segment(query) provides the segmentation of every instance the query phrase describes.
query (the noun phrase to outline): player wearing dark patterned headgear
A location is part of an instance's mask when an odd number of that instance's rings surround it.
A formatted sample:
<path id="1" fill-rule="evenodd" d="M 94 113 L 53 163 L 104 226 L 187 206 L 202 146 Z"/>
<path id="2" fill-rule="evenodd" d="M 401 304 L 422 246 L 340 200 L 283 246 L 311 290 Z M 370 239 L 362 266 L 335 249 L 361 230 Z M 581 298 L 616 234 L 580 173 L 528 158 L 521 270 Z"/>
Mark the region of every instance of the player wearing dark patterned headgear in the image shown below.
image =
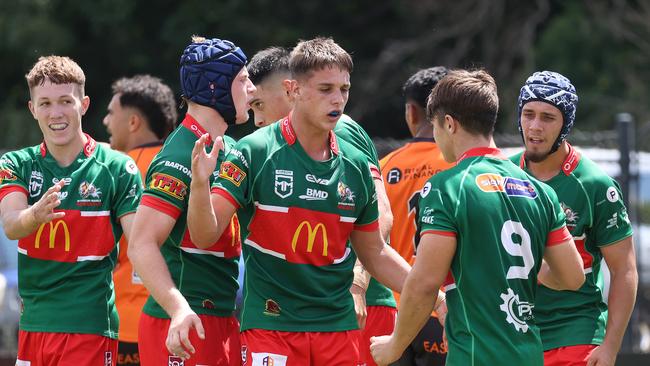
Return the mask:
<path id="1" fill-rule="evenodd" d="M 145 180 L 146 186 L 134 226 L 137 233 L 129 244 L 128 254 L 135 268 L 151 295 L 144 307 L 139 330 L 139 348 L 142 365 L 181 364 L 191 366 L 199 364 L 220 365 L 240 365 L 239 325 L 233 314 L 237 287 L 238 262 L 241 249 L 238 221 L 236 215 L 228 224 L 228 229 L 208 248 L 198 250 L 187 231 L 187 209 L 191 177 L 191 152 L 200 137 L 214 142 L 209 144 L 216 153 L 212 155 L 219 163 L 234 144 L 234 139 L 223 135 L 229 124 L 246 122 L 248 105 L 255 88 L 248 78 L 248 72 L 245 66 L 246 58 L 241 50 L 228 40 L 194 38 L 181 57 L 181 85 L 183 97 L 188 107 L 184 120 L 167 139 L 161 151 L 152 161 Z"/>
<path id="2" fill-rule="evenodd" d="M 536 324 L 539 326 L 544 350 L 544 366 L 565 365 L 613 365 L 635 301 L 637 281 L 636 265 L 631 227 L 618 183 L 604 173 L 593 161 L 582 155 L 565 140 L 574 122 L 577 99 L 576 90 L 567 78 L 555 72 L 543 71 L 535 73 L 526 80 L 519 97 L 519 128 L 524 139 L 525 151 L 512 157 L 513 162 L 518 163 L 522 169 L 554 189 L 566 217 L 566 222 L 584 262 L 585 283 L 576 291 L 557 291 L 540 284 L 537 289 L 535 309 Z M 602 258 L 612 272 L 608 304 L 603 299 L 603 288 L 598 284 L 602 269 Z"/>

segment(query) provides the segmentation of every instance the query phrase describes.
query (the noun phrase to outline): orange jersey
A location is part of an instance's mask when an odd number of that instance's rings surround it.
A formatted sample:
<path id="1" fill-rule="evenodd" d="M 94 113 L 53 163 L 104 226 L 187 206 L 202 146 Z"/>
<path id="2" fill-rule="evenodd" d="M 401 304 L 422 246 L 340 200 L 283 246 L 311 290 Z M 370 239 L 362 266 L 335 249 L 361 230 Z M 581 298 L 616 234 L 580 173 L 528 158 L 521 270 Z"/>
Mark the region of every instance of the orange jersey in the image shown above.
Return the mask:
<path id="1" fill-rule="evenodd" d="M 415 138 L 410 142 L 389 154 L 379 161 L 381 172 L 393 215 L 393 224 L 390 236 L 390 245 L 405 259 L 412 265 L 414 261 L 416 222 L 420 190 L 431 176 L 454 165 L 445 161 L 440 150 L 432 138 Z M 399 294 L 395 293 L 395 299 L 399 301 Z"/>
<path id="2" fill-rule="evenodd" d="M 114 271 L 113 276 L 116 297 L 115 302 L 119 316 L 120 321 L 119 326 L 119 341 L 136 343 L 138 339 L 138 328 L 139 320 L 142 308 L 148 296 L 148 292 L 135 272 L 127 256 L 127 250 L 128 244 L 123 235 L 119 243 L 119 254 L 117 264 Z M 137 165 L 144 180 L 148 168 L 152 160 L 162 147 L 162 142 L 140 146 L 128 152 L 128 155 L 133 158 Z"/>

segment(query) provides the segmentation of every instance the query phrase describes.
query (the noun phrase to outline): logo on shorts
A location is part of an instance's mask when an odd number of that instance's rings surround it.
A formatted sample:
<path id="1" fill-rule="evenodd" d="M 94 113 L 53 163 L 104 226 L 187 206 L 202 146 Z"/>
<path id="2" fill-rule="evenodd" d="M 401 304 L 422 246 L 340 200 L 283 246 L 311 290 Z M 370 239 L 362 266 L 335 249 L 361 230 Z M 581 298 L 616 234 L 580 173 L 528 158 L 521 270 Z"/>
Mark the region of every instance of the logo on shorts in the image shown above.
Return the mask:
<path id="1" fill-rule="evenodd" d="M 287 355 L 282 355 L 270 353 L 258 353 L 252 352 L 252 366 L 286 366 L 287 360 Z"/>
<path id="2" fill-rule="evenodd" d="M 293 171 L 287 170 L 275 170 L 275 177 L 274 190 L 275 194 L 281 198 L 286 198 L 290 196 L 293 192 Z"/>
<path id="3" fill-rule="evenodd" d="M 184 366 L 184 361 L 181 357 L 175 356 L 170 355 L 168 358 L 168 366 Z"/>
<path id="4" fill-rule="evenodd" d="M 112 366 L 112 352 L 110 351 L 106 351 L 108 352 L 105 352 L 104 360 L 105 366 Z"/>
<path id="5" fill-rule="evenodd" d="M 265 303 L 265 308 L 264 313 L 265 315 L 274 316 L 279 316 L 281 311 L 280 307 L 276 301 L 271 299 L 267 299 Z"/>
<path id="6" fill-rule="evenodd" d="M 517 331 L 520 331 L 525 334 L 529 328 L 526 321 L 534 318 L 532 311 L 534 307 L 534 304 L 524 301 L 520 301 L 519 295 L 515 294 L 511 288 L 508 288 L 506 293 L 500 295 L 500 296 L 504 303 L 500 305 L 500 309 L 506 314 L 506 321 L 514 326 Z"/>
<path id="7" fill-rule="evenodd" d="M 245 366 L 247 361 L 247 345 L 242 345 L 241 348 L 241 354 L 242 366 Z"/>

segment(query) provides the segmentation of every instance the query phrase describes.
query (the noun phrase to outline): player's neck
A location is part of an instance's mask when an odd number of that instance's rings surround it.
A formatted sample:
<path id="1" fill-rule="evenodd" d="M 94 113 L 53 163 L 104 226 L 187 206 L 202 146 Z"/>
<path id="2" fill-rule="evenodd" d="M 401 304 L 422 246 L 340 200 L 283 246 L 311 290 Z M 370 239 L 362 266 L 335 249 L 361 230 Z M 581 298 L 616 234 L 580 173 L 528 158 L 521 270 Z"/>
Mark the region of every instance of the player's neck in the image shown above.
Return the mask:
<path id="1" fill-rule="evenodd" d="M 211 138 L 213 139 L 219 136 L 223 136 L 228 127 L 228 125 L 217 111 L 212 108 L 192 103 L 188 103 L 188 109 L 187 113 L 191 115 L 204 130 L 207 131 Z"/>
<path id="2" fill-rule="evenodd" d="M 531 174 L 536 178 L 542 181 L 547 181 L 559 174 L 562 168 L 562 166 L 569 153 L 569 146 L 566 141 L 563 141 L 557 151 L 549 155 L 542 162 L 533 162 L 529 160 L 526 161 L 526 166 Z"/>
<path id="3" fill-rule="evenodd" d="M 327 160 L 331 157 L 331 153 L 329 141 L 330 131 L 318 128 L 316 124 L 312 124 L 300 116 L 293 113 L 290 121 L 296 135 L 297 140 L 309 157 L 316 161 L 323 161 Z"/>
<path id="4" fill-rule="evenodd" d="M 87 141 L 87 137 L 80 131 L 78 136 L 77 136 L 69 143 L 65 145 L 59 146 L 52 143 L 46 143 L 46 147 L 49 153 L 55 160 L 60 167 L 67 167 L 72 164 L 83 149 Z"/>
<path id="5" fill-rule="evenodd" d="M 433 139 L 433 127 L 430 123 L 422 122 L 419 126 L 417 131 L 415 135 L 412 137 L 417 138 L 426 138 Z"/>
<path id="6" fill-rule="evenodd" d="M 456 161 L 466 152 L 472 149 L 489 147 L 492 148 L 497 148 L 494 140 L 492 136 L 473 135 L 466 132 L 456 138 L 453 145 Z"/>
<path id="7" fill-rule="evenodd" d="M 131 137 L 126 150 L 127 152 L 132 150 L 140 146 L 147 145 L 153 143 L 161 141 L 153 132 L 148 129 L 143 129 L 145 130 L 140 130 L 136 131 L 130 135 Z"/>

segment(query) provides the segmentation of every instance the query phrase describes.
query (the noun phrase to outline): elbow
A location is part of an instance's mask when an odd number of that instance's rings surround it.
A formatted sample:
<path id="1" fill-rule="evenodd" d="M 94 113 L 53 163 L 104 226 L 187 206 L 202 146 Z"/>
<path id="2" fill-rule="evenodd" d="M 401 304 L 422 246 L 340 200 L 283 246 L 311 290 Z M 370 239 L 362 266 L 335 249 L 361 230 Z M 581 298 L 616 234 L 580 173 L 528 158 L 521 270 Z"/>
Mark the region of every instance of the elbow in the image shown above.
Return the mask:
<path id="1" fill-rule="evenodd" d="M 211 235 L 206 235 L 206 233 L 200 233 L 202 234 L 194 233 L 194 235 L 190 229 L 189 233 L 190 239 L 195 246 L 200 249 L 206 249 L 208 248 L 217 241 L 216 239 L 212 240 Z"/>
<path id="2" fill-rule="evenodd" d="M 13 240 L 18 240 L 23 239 L 16 232 L 7 228 L 5 228 L 5 234 L 8 239 Z"/>
<path id="3" fill-rule="evenodd" d="M 579 290 L 581 288 L 585 281 L 585 276 L 583 271 L 580 271 L 580 272 L 573 276 L 570 280 L 565 282 L 565 288 L 566 290 L 575 291 Z"/>

